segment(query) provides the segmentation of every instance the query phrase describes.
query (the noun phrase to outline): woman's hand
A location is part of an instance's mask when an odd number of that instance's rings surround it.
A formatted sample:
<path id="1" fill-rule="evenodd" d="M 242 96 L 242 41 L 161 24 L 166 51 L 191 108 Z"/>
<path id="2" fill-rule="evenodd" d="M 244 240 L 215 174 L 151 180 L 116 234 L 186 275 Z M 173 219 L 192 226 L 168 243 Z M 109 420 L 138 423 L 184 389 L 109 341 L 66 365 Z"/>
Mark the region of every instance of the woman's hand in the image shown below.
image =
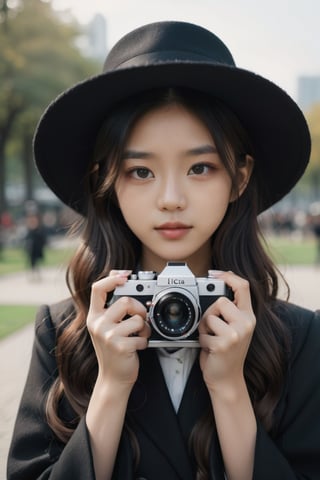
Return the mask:
<path id="1" fill-rule="evenodd" d="M 256 322 L 251 303 L 249 283 L 245 280 L 231 272 L 221 272 L 218 277 L 232 289 L 234 297 L 233 301 L 225 297 L 221 297 L 209 307 L 203 316 L 199 325 L 199 339 L 202 349 L 200 355 L 200 364 L 205 382 L 210 396 L 226 474 L 228 479 L 252 479 L 256 438 L 256 420 L 244 377 L 244 365 Z"/>
<path id="2" fill-rule="evenodd" d="M 225 297 L 221 297 L 208 308 L 204 314 L 199 325 L 199 341 L 202 349 L 200 355 L 200 364 L 205 382 L 210 393 L 225 391 L 235 391 L 238 386 L 242 387 L 244 382 L 243 370 L 246 357 L 254 330 L 256 321 L 252 308 L 249 285 L 248 281 L 230 272 L 218 272 L 217 277 L 222 280 L 232 289 L 234 297 L 233 301 Z"/>
<path id="3" fill-rule="evenodd" d="M 90 333 L 96 354 L 99 368 L 97 380 L 87 409 L 86 420 L 90 438 L 96 479 L 111 479 L 115 460 L 126 413 L 127 403 L 131 390 L 137 378 L 139 367 L 138 350 L 146 348 L 150 334 L 150 328 L 145 321 L 146 315 L 146 309 L 138 300 L 128 297 L 122 297 L 105 309 L 107 294 L 127 281 L 130 271 L 112 271 L 109 276 L 92 284 L 90 306 L 87 319 L 87 327 Z"/>
<path id="4" fill-rule="evenodd" d="M 92 286 L 90 306 L 87 319 L 87 326 L 90 333 L 96 354 L 99 368 L 97 383 L 122 386 L 132 388 L 137 378 L 139 366 L 137 351 L 147 347 L 150 328 L 146 321 L 146 309 L 140 302 L 133 298 L 123 297 L 119 299 L 109 307 L 105 308 L 107 293 L 113 291 L 116 287 L 125 284 L 130 271 L 112 271 L 109 276 L 96 282 Z M 124 320 L 127 315 L 131 316 Z"/>

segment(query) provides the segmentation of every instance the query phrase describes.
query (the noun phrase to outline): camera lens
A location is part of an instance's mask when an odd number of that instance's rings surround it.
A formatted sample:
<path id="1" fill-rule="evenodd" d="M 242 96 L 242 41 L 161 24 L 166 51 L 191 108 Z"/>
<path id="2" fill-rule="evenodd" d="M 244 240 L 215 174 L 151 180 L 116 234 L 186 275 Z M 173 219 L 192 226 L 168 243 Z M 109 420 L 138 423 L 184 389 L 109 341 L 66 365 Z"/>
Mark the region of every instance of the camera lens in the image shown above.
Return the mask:
<path id="1" fill-rule="evenodd" d="M 163 335 L 168 338 L 174 337 L 174 338 L 186 336 L 195 325 L 198 319 L 198 309 L 194 302 L 185 295 L 183 293 L 170 291 L 161 296 L 156 301 L 153 306 L 152 318 L 155 328 Z"/>

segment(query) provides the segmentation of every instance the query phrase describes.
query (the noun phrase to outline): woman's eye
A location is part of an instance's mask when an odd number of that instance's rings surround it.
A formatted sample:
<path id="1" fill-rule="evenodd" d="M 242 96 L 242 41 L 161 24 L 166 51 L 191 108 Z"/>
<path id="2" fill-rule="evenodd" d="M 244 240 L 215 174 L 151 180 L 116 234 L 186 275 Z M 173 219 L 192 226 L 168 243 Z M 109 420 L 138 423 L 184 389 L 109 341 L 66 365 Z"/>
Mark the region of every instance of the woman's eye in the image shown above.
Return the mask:
<path id="1" fill-rule="evenodd" d="M 213 169 L 213 167 L 209 165 L 201 163 L 202 164 L 199 164 L 193 165 L 189 171 L 190 174 L 193 175 L 204 175 L 209 173 L 209 171 Z"/>
<path id="2" fill-rule="evenodd" d="M 146 179 L 154 177 L 152 173 L 148 168 L 140 167 L 138 168 L 133 169 L 129 172 L 132 177 L 138 179 Z"/>

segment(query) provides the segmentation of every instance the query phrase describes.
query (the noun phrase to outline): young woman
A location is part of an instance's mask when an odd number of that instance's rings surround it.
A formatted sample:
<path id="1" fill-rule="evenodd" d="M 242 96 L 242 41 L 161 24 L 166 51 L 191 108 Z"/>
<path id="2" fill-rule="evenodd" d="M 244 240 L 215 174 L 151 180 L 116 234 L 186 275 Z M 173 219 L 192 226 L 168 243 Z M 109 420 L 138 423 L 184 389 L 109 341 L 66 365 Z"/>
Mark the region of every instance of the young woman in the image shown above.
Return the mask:
<path id="1" fill-rule="evenodd" d="M 68 280 L 72 298 L 39 311 L 31 366 L 16 423 L 8 463 L 8 479 L 187 479 L 270 480 L 318 479 L 320 470 L 320 421 L 318 411 L 320 400 L 320 318 L 312 312 L 277 299 L 277 273 L 262 245 L 256 216 L 288 193 L 302 175 L 310 154 L 310 136 L 303 116 L 293 101 L 273 83 L 235 66 L 230 52 L 216 36 L 198 26 L 181 22 L 162 22 L 145 26 L 126 35 L 109 54 L 103 74 L 82 83 L 60 96 L 42 116 L 35 138 L 35 157 L 39 170 L 51 189 L 66 203 L 81 214 L 82 244 L 69 265 Z M 175 273 L 183 261 L 192 272 L 199 288 L 204 279 L 228 286 L 233 295 L 220 295 L 204 310 L 197 325 L 198 343 L 179 349 L 179 341 L 148 348 L 155 331 L 148 304 L 129 292 L 130 273 L 162 272 L 169 261 Z M 127 292 L 112 299 L 114 290 Z"/>

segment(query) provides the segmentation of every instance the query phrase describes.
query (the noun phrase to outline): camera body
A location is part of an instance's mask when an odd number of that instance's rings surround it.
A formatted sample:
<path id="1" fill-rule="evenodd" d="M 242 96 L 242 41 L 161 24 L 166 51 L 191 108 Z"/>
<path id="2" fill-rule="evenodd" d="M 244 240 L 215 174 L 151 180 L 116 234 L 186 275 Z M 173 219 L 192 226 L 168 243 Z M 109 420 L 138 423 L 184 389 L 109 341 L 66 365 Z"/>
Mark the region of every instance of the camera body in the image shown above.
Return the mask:
<path id="1" fill-rule="evenodd" d="M 148 318 L 152 329 L 152 333 L 149 342 L 149 347 L 199 347 L 197 328 L 203 312 L 222 295 L 232 299 L 232 292 L 222 280 L 210 277 L 210 270 L 207 277 L 196 277 L 184 262 L 169 262 L 160 274 L 149 271 L 141 271 L 131 276 L 125 284 L 116 288 L 112 299 L 112 303 L 122 296 L 134 297 L 146 306 L 148 313 Z"/>

